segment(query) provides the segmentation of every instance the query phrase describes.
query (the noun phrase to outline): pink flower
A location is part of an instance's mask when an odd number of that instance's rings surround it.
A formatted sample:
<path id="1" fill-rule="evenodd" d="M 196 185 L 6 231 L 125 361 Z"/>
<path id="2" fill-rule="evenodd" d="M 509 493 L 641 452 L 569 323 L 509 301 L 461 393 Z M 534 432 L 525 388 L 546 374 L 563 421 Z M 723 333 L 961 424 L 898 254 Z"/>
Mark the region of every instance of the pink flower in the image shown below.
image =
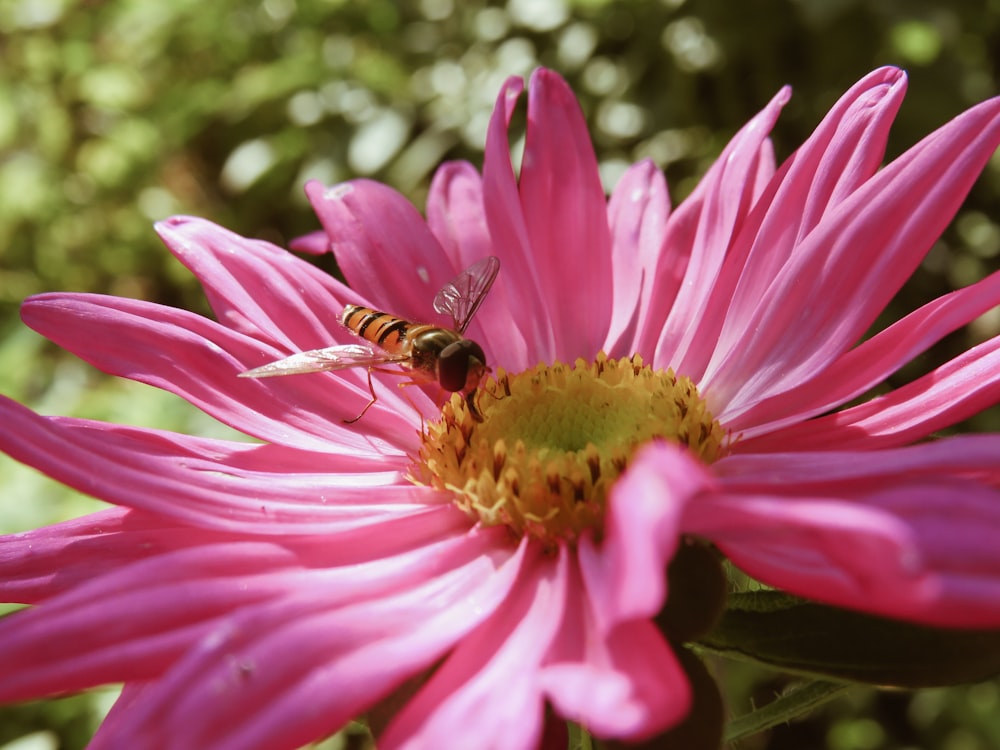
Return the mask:
<path id="1" fill-rule="evenodd" d="M 568 88 L 553 72 L 536 72 L 529 88 L 527 142 L 519 181 L 510 164 L 506 128 L 523 84 L 507 82 L 492 120 L 482 177 L 467 163 L 442 166 L 432 186 L 426 222 L 399 194 L 369 181 L 306 188 L 326 232 L 300 243 L 307 250 L 333 249 L 350 289 L 267 242 L 243 239 L 204 221 L 179 217 L 157 227 L 169 249 L 202 280 L 219 322 L 146 302 L 77 294 L 46 294 L 24 303 L 25 322 L 102 370 L 170 390 L 262 443 L 236 443 L 33 413 L 5 399 L 0 447 L 16 458 L 118 507 L 85 518 L 3 539 L 0 587 L 9 600 L 39 605 L 0 622 L 0 700 L 13 701 L 119 681 L 126 687 L 93 746 L 137 747 L 292 748 L 327 735 L 420 676 L 380 738 L 380 747 L 535 747 L 542 735 L 546 705 L 603 737 L 644 738 L 675 724 L 689 709 L 689 687 L 670 647 L 651 621 L 667 597 L 663 572 L 684 533 L 709 539 L 746 572 L 767 584 L 828 603 L 935 625 L 1000 626 L 1000 436 L 973 435 L 923 442 L 932 433 L 995 403 L 1000 395 L 1000 340 L 990 340 L 909 385 L 851 408 L 840 409 L 944 336 L 1000 302 L 1000 274 L 934 301 L 859 345 L 859 339 L 929 250 L 1000 141 L 1000 99 L 972 108 L 879 171 L 887 131 L 906 87 L 901 70 L 877 69 L 850 90 L 795 155 L 776 170 L 767 136 L 790 92 L 784 90 L 737 134 L 693 194 L 671 213 L 663 176 L 648 162 L 632 166 L 606 202 L 583 120 Z M 256 381 L 237 374 L 290 353 L 358 341 L 337 322 L 345 303 L 365 304 L 416 321 L 433 320 L 429 301 L 455 273 L 490 253 L 501 259 L 499 280 L 468 331 L 503 374 L 479 396 L 487 422 L 471 427 L 453 400 L 438 435 L 434 389 L 397 391 L 375 373 L 377 401 L 356 425 L 343 425 L 370 400 L 364 368 Z M 641 439 L 620 479 L 607 474 L 621 446 L 566 448 L 583 462 L 579 476 L 548 455 L 534 464 L 572 518 L 556 531 L 529 501 L 546 493 L 505 484 L 505 467 L 462 475 L 479 438 L 528 387 L 522 370 L 582 358 L 578 401 L 562 399 L 566 370 L 537 369 L 555 385 L 518 418 L 561 408 L 553 440 L 579 429 L 619 429 L 640 384 L 606 387 L 617 401 L 576 423 L 594 392 L 586 367 L 665 387 L 665 377 L 635 363 L 593 362 L 602 348 L 613 359 L 637 354 L 656 368 L 671 367 L 698 387 L 667 440 Z M 484 455 L 516 461 L 516 429 Z M 502 382 L 521 392 L 505 400 Z"/>

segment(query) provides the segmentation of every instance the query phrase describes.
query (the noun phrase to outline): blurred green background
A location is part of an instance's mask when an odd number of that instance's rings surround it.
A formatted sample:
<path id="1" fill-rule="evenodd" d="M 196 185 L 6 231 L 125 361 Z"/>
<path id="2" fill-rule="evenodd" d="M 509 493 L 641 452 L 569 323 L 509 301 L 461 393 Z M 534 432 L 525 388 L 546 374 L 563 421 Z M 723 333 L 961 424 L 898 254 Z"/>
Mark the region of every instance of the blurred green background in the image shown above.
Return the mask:
<path id="1" fill-rule="evenodd" d="M 893 131 L 892 157 L 969 106 L 998 93 L 995 67 L 1000 48 L 1000 0 L 941 2 L 833 0 L 511 0 L 507 3 L 423 1 L 191 0 L 0 0 L 0 390 L 46 413 L 61 413 L 210 434 L 226 430 L 169 395 L 104 377 L 53 348 L 19 323 L 16 307 L 25 296 L 54 289 L 133 296 L 206 312 L 199 287 L 159 244 L 150 224 L 176 212 L 202 215 L 242 234 L 281 243 L 318 227 L 300 190 L 308 177 L 333 182 L 364 174 L 402 189 L 421 207 L 435 165 L 459 157 L 480 164 L 486 123 L 502 79 L 546 64 L 565 75 L 581 99 L 609 188 L 627 163 L 650 156 L 666 171 L 675 201 L 681 200 L 733 132 L 787 82 L 795 92 L 773 135 L 780 160 L 800 144 L 839 95 L 874 66 L 891 63 L 908 68 L 911 89 Z M 1000 708 L 996 683 L 916 694 L 860 691 L 808 719 L 746 742 L 740 747 L 800 750 L 990 750 L 1000 747 Z M 972 282 L 1000 266 L 1000 162 L 994 158 L 954 223 L 885 317 L 887 321 L 949 290 Z M 103 699 L 86 697 L 1 711 L 0 745 L 22 738 L 23 748 L 81 747 Z M 22 529 L 85 512 L 90 503 L 0 456 L 0 529 Z M 1000 331 L 1000 315 L 992 314 L 952 337 L 898 377 L 909 377 Z M 785 678 L 742 668 L 731 675 L 733 712 L 770 700 Z M 1000 429 L 995 411 L 974 419 L 962 429 Z"/>

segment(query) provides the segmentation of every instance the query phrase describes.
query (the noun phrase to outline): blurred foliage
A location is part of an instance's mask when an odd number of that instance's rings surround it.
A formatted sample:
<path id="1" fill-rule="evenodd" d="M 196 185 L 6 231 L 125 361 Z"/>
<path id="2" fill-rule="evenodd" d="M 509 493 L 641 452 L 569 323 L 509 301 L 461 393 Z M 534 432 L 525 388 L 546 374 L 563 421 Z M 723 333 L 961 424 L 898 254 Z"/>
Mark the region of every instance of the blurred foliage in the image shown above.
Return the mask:
<path id="1" fill-rule="evenodd" d="M 219 429 L 166 394 L 101 377 L 56 352 L 16 321 L 19 300 L 47 289 L 102 292 L 206 310 L 196 283 L 161 247 L 149 224 L 177 212 L 203 215 L 242 234 L 282 243 L 317 227 L 300 189 L 310 176 L 330 183 L 363 174 L 390 183 L 422 204 L 432 170 L 444 159 L 463 158 L 480 164 L 487 119 L 502 79 L 547 64 L 566 76 L 582 100 L 608 187 L 627 163 L 649 156 L 666 171 L 676 201 L 685 195 L 731 134 L 787 82 L 796 92 L 773 134 L 779 159 L 793 151 L 842 92 L 876 65 L 891 63 L 908 68 L 911 91 L 892 131 L 892 157 L 964 109 L 998 92 L 994 64 L 1000 50 L 1000 0 L 960 0 L 952 3 L 845 0 L 510 0 L 505 3 L 446 0 L 236 0 L 148 2 L 137 0 L 0 0 L 0 390 L 48 413 L 66 413 L 203 433 Z M 910 748 L 981 750 L 1000 746 L 996 685 L 917 694 L 866 692 L 743 747 L 899 750 Z M 886 316 L 886 320 L 996 269 L 1000 243 L 1000 161 L 994 159 L 951 228 Z M 83 501 L 4 459 L 0 466 L 6 528 L 23 528 L 81 512 Z M 911 376 L 1000 331 L 1000 313 L 955 334 L 900 376 Z M 781 689 L 781 679 L 754 671 L 731 683 L 736 713 Z M 62 748 L 82 743 L 65 714 L 69 704 L 54 704 L 51 725 Z M 972 422 L 975 429 L 998 429 L 995 412 Z"/>
<path id="2" fill-rule="evenodd" d="M 246 235 L 282 241 L 316 227 L 300 189 L 308 176 L 334 182 L 363 173 L 395 185 L 420 203 L 433 168 L 445 158 L 480 160 L 487 117 L 502 79 L 546 64 L 564 73 L 582 99 L 608 182 L 628 163 L 649 156 L 666 169 L 676 197 L 682 197 L 731 133 L 787 82 L 796 92 L 774 134 L 779 155 L 790 154 L 844 89 L 877 64 L 894 63 L 910 68 L 912 90 L 894 130 L 891 153 L 897 153 L 964 108 L 995 93 L 992 65 L 1000 8 L 997 0 L 939 5 L 890 0 L 876 4 L 847 0 L 767 0 L 735 4 L 717 0 L 576 0 L 512 0 L 507 5 L 439 0 L 397 3 L 386 0 L 299 2 L 293 0 L 145 3 L 135 1 L 0 0 L 0 303 L 8 316 L 26 295 L 52 289 L 107 292 L 193 306 L 198 298 L 195 283 L 161 249 L 149 223 L 175 213 L 201 214 Z M 978 188 L 952 243 L 962 262 L 938 262 L 944 283 L 963 284 L 981 276 L 1000 248 L 1000 230 L 993 220 L 1000 175 L 993 169 Z"/>

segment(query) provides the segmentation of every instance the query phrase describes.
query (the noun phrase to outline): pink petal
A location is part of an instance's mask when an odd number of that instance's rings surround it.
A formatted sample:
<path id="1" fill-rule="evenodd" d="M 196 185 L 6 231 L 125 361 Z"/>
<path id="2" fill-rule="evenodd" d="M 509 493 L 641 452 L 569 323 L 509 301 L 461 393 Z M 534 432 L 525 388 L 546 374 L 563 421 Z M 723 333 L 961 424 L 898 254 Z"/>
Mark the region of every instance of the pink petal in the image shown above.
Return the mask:
<path id="1" fill-rule="evenodd" d="M 973 479 L 985 484 L 1000 485 L 1000 434 L 971 434 L 955 436 L 909 446 L 876 450 L 843 450 L 838 446 L 826 452 L 808 451 L 795 451 L 784 453 L 745 453 L 726 456 L 713 465 L 713 471 L 729 491 L 767 490 L 778 493 L 783 486 L 795 494 L 808 487 L 821 491 L 831 488 L 853 488 L 862 490 L 904 477 L 911 480 L 920 477 L 946 476 Z"/>
<path id="2" fill-rule="evenodd" d="M 1000 99 L 986 102 L 963 113 L 889 165 L 844 200 L 802 241 L 758 303 L 753 315 L 734 318 L 725 339 L 736 342 L 726 355 L 715 358 L 702 385 L 721 413 L 721 405 L 734 410 L 787 389 L 822 370 L 858 340 L 908 277 L 946 226 L 1000 140 Z"/>
<path id="3" fill-rule="evenodd" d="M 0 590 L 8 601 L 35 603 L 73 588 L 127 564 L 189 547 L 240 538 L 222 532 L 187 526 L 167 518 L 123 508 L 113 508 L 81 518 L 48 527 L 0 537 Z M 468 519 L 443 507 L 440 513 L 401 515 L 370 528 L 361 527 L 336 537 L 337 545 L 330 547 L 331 536 L 321 536 L 323 548 L 335 549 L 342 559 L 355 561 L 376 554 L 395 554 L 411 545 L 426 543 L 443 535 L 464 533 L 468 528 Z M 165 512 L 185 520 L 185 509 L 175 510 L 172 497 L 162 499 Z M 283 526 L 267 527 L 259 521 L 252 529 L 262 536 L 284 530 Z M 237 465 L 240 456 L 228 458 L 219 468 Z M 325 565 L 336 559 L 328 550 L 321 556 Z M 190 461 L 194 464 L 204 461 L 200 458 Z M 270 446 L 255 446 L 266 451 Z M 149 504 L 156 505 L 156 497 Z"/>
<path id="4" fill-rule="evenodd" d="M 790 90 L 786 87 L 779 92 L 766 107 L 736 134 L 690 196 L 674 212 L 668 224 L 666 265 L 661 272 L 665 277 L 665 288 L 661 290 L 661 281 L 655 282 L 653 294 L 661 308 L 651 312 L 638 344 L 641 351 L 654 352 L 657 366 L 671 366 L 693 378 L 698 376 L 707 362 L 715 339 L 710 332 L 721 327 L 720 313 L 714 313 L 710 301 L 732 244 L 752 207 L 761 166 L 761 156 L 767 137 L 783 107 L 790 97 Z M 678 258 L 683 266 L 683 279 L 680 285 L 676 284 Z"/>
<path id="5" fill-rule="evenodd" d="M 537 68 L 529 82 L 526 137 L 519 184 L 521 209 L 533 257 L 534 272 L 540 279 L 542 296 L 535 301 L 534 309 L 544 308 L 558 335 L 555 356 L 564 361 L 572 361 L 577 357 L 592 358 L 604 343 L 612 309 L 611 241 L 607 220 L 605 195 L 600 181 L 597 162 L 582 113 L 571 90 L 564 80 L 552 71 Z"/>
<path id="6" fill-rule="evenodd" d="M 118 727 L 117 746 L 141 747 L 149 738 L 170 735 L 179 747 L 248 748 L 295 748 L 328 735 L 373 705 L 411 676 L 433 664 L 504 601 L 520 566 L 520 554 L 492 561 L 481 553 L 499 538 L 493 534 L 479 543 L 469 540 L 469 550 L 457 549 L 441 562 L 441 573 L 388 596 L 333 609 L 305 588 L 281 602 L 241 613 L 194 649 L 154 689 L 145 691 Z"/>
<path id="7" fill-rule="evenodd" d="M 289 248 L 297 252 L 301 252 L 314 255 L 321 255 L 332 251 L 330 240 L 324 230 L 318 230 L 293 239 L 289 243 Z"/>
<path id="8" fill-rule="evenodd" d="M 155 683 L 144 681 L 131 681 L 123 686 L 119 696 L 102 722 L 88 745 L 88 750 L 98 750 L 115 747 L 115 737 L 118 732 L 119 725 L 126 720 L 133 704 L 137 702 L 146 690 L 150 689 Z"/>
<path id="9" fill-rule="evenodd" d="M 867 600 L 879 603 L 871 605 L 881 611 L 898 607 L 901 599 L 898 588 L 911 586 L 920 576 L 919 552 L 905 523 L 862 502 L 850 502 L 822 497 L 791 497 L 758 493 L 719 498 L 691 507 L 684 520 L 684 531 L 705 537 L 717 545 L 739 567 L 759 580 L 791 592 L 841 606 L 858 606 Z"/>
<path id="10" fill-rule="evenodd" d="M 435 173 L 427 203 L 428 224 L 456 268 L 465 268 L 480 259 L 500 252 L 494 245 L 486 223 L 482 181 L 475 169 L 466 162 L 451 162 L 445 164 Z M 508 299 L 508 284 L 502 282 L 511 271 L 502 265 L 499 278 L 480 312 L 467 330 L 467 336 L 483 345 L 491 363 L 495 361 L 509 371 L 520 371 L 534 364 L 528 357 L 528 346 L 520 331 L 502 311 L 513 309 Z"/>
<path id="11" fill-rule="evenodd" d="M 607 512 L 604 540 L 599 544 L 586 537 L 579 542 L 580 565 L 588 595 L 594 603 L 594 613 L 602 632 L 608 632 L 618 623 L 652 617 L 660 610 L 666 598 L 666 568 L 678 545 L 680 532 L 679 523 L 685 506 L 713 488 L 713 481 L 704 466 L 674 444 L 659 442 L 644 448 L 635 456 L 629 468 L 613 487 Z"/>
<path id="12" fill-rule="evenodd" d="M 104 574 L 130 563 L 177 549 L 219 541 L 224 538 L 218 533 L 167 523 L 161 517 L 116 507 L 56 525 L 0 537 L 0 592 L 4 601 L 33 604 L 79 586 Z"/>
<path id="13" fill-rule="evenodd" d="M 658 260 L 664 251 L 670 202 L 664 175 L 651 161 L 645 160 L 630 167 L 622 177 L 611 196 L 607 208 L 611 233 L 613 277 L 613 302 L 610 329 L 604 349 L 610 357 L 628 356 L 637 351 L 635 338 L 637 330 L 644 325 L 648 310 L 653 302 L 650 298 Z"/>
<path id="14" fill-rule="evenodd" d="M 803 422 L 736 444 L 737 452 L 747 451 L 866 450 L 905 445 L 956 423 L 995 405 L 1000 399 L 1000 337 L 996 337 L 967 351 L 924 376 L 888 393 L 851 408 Z"/>
<path id="15" fill-rule="evenodd" d="M 540 676 L 542 685 L 556 711 L 561 715 L 585 727 L 594 735 L 632 740 L 646 738 L 673 725 L 686 714 L 690 704 L 690 690 L 685 676 L 664 637 L 649 620 L 642 619 L 621 623 L 606 633 L 602 633 L 594 614 L 594 603 L 587 600 L 578 571 L 571 569 L 572 578 L 567 590 L 568 599 L 559 636 L 554 642 Z"/>
<path id="16" fill-rule="evenodd" d="M 444 163 L 436 172 L 433 178 L 427 202 L 427 224 L 449 259 L 452 265 L 458 268 L 464 268 L 484 257 L 496 253 L 486 222 L 483 201 L 482 180 L 475 168 L 467 162 L 455 162 Z"/>
<path id="17" fill-rule="evenodd" d="M 819 375 L 790 390 L 756 403 L 741 413 L 726 410 L 725 421 L 727 428 L 742 435 L 742 440 L 798 422 L 834 408 L 872 388 L 948 334 L 956 330 L 1000 303 L 1000 273 L 995 273 L 977 283 L 934 300 L 859 345 L 839 358 Z M 738 442 L 736 449 L 741 451 L 744 446 Z"/>
<path id="18" fill-rule="evenodd" d="M 157 224 L 157 230 L 167 247 L 202 283 L 218 321 L 232 329 L 275 345 L 289 352 L 308 350 L 328 346 L 345 335 L 338 318 L 345 304 L 359 302 L 358 296 L 335 279 L 284 250 L 263 241 L 246 239 L 204 220 L 182 217 L 176 217 Z"/>
<path id="19" fill-rule="evenodd" d="M 762 296 L 798 246 L 820 222 L 876 172 L 882 160 L 890 126 L 901 104 L 906 88 L 906 75 L 901 69 L 886 67 L 870 73 L 845 93 L 804 144 L 788 160 L 755 209 L 759 223 L 752 235 L 748 256 L 738 269 L 739 277 L 735 289 L 730 289 L 730 302 L 720 347 L 731 348 L 740 322 L 752 315 Z"/>
<path id="20" fill-rule="evenodd" d="M 686 681 L 664 640 L 648 622 L 628 623 L 605 635 L 598 630 L 591 605 L 583 594 L 570 550 L 563 547 L 556 560 L 540 556 L 536 547 L 523 567 L 520 578 L 500 609 L 462 642 L 388 728 L 379 745 L 387 747 L 535 747 L 541 734 L 544 702 L 547 697 L 563 716 L 582 723 L 602 735 L 629 738 L 649 735 L 679 718 L 687 709 L 688 692 Z"/>
<path id="21" fill-rule="evenodd" d="M 543 297 L 544 286 L 536 271 L 534 255 L 521 205 L 517 182 L 511 162 L 508 129 L 515 105 L 523 89 L 523 80 L 513 76 L 507 80 L 499 93 L 487 133 L 483 170 L 483 198 L 490 235 L 503 268 L 496 283 L 512 311 L 525 311 L 538 309 L 539 302 Z M 509 323 L 530 346 L 535 362 L 553 362 L 557 357 L 555 329 L 546 314 L 520 314 L 511 316 Z"/>
<path id="22" fill-rule="evenodd" d="M 0 660 L 5 666 L 0 678 L 0 701 L 25 700 L 59 692 L 71 692 L 102 684 L 155 677 L 206 631 L 207 624 L 239 608 L 284 595 L 287 580 L 267 573 L 287 566 L 294 560 L 289 552 L 276 544 L 244 542 L 201 546 L 177 551 L 132 564 L 47 601 L 42 607 L 20 611 L 0 622 Z"/>
<path id="23" fill-rule="evenodd" d="M 684 523 L 685 530 L 711 539 L 735 565 L 760 581 L 798 595 L 834 605 L 934 625 L 953 627 L 997 627 L 1000 623 L 1000 548 L 995 543 L 1000 522 L 1000 492 L 965 480 L 925 479 L 918 484 L 901 478 L 893 486 L 839 497 L 794 496 L 783 486 L 778 494 L 755 493 L 713 498 L 710 502 L 690 505 Z"/>
<path id="24" fill-rule="evenodd" d="M 523 545 L 525 559 L 518 578 L 495 614 L 461 641 L 450 656 L 395 718 L 379 741 L 380 748 L 460 747 L 493 748 L 535 748 L 542 732 L 544 700 L 538 678 L 538 669 L 558 632 L 563 615 L 569 565 L 565 554 L 554 560 L 541 556 L 536 545 Z"/>
<path id="25" fill-rule="evenodd" d="M 299 608 L 305 614 L 354 606 L 363 601 L 411 595 L 413 589 L 441 587 L 463 567 L 481 577 L 511 555 L 509 543 L 503 533 L 468 536 L 461 533 L 420 542 L 414 548 L 373 558 L 371 548 L 353 544 L 351 556 L 338 550 L 330 557 L 330 540 L 324 537 L 275 543 L 243 541 L 211 544 L 170 552 L 127 566 L 0 623 L 0 655 L 11 670 L 0 677 L 0 695 L 5 699 L 21 699 L 117 681 L 155 678 L 171 666 L 220 623 L 242 618 L 257 619 L 272 609 L 285 612 L 285 621 Z M 469 592 L 457 600 L 468 607 L 472 606 Z"/>
<path id="26" fill-rule="evenodd" d="M 31 327 L 105 372 L 152 385 L 179 395 L 226 424 L 255 437 L 314 451 L 401 452 L 411 443 L 419 415 L 395 388 L 378 388 L 379 399 L 359 425 L 347 426 L 342 421 L 357 416 L 370 398 L 364 368 L 325 373 L 261 379 L 239 378 L 238 373 L 288 354 L 194 314 L 181 310 L 146 302 L 96 295 L 48 294 L 29 299 L 22 307 L 22 318 Z M 429 399 L 419 392 L 406 395 L 430 409 Z M 341 343 L 357 340 L 341 328 L 337 335 Z"/>
<path id="27" fill-rule="evenodd" d="M 344 471 L 350 460 L 334 458 L 324 472 L 325 456 L 310 468 L 282 464 L 283 451 L 271 452 L 268 446 L 249 447 L 238 444 L 228 450 L 236 459 L 230 462 L 223 441 L 208 443 L 176 434 L 63 418 L 43 418 L 7 399 L 0 399 L 0 413 L 11 431 L 0 433 L 0 448 L 15 458 L 74 488 L 116 504 L 143 509 L 204 528 L 265 534 L 284 533 L 348 533 L 412 515 L 432 524 L 451 525 L 448 516 L 462 517 L 440 494 L 405 482 L 396 471 L 364 471 L 365 463 L 358 463 L 359 472 Z M 254 450 L 256 461 L 241 453 Z"/>
<path id="28" fill-rule="evenodd" d="M 779 269 L 787 260 L 802 235 L 807 234 L 832 203 L 839 202 L 844 194 L 876 169 L 881 158 L 888 127 L 899 105 L 905 85 L 905 76 L 897 69 L 885 68 L 868 75 L 846 94 L 809 140 L 787 163 L 755 203 L 742 232 L 730 248 L 705 310 L 706 317 L 695 334 L 689 328 L 683 331 L 694 347 L 684 360 L 675 364 L 691 377 L 700 377 L 708 364 L 721 358 L 720 348 L 735 345 L 726 333 L 734 321 L 737 325 L 751 313 Z M 767 156 L 772 156 L 769 142 L 765 141 Z"/>
<path id="29" fill-rule="evenodd" d="M 432 303 L 437 291 L 461 270 L 453 265 L 414 206 L 397 191 L 371 180 L 360 179 L 329 187 L 314 181 L 306 184 L 306 193 L 328 236 L 339 266 L 352 288 L 379 309 L 413 321 L 451 324 L 434 311 Z"/>
<path id="30" fill-rule="evenodd" d="M 759 203 L 763 194 L 772 183 L 777 169 L 772 139 L 768 138 L 764 139 L 760 146 L 757 165 L 757 170 L 752 191 L 752 201 L 755 206 Z"/>

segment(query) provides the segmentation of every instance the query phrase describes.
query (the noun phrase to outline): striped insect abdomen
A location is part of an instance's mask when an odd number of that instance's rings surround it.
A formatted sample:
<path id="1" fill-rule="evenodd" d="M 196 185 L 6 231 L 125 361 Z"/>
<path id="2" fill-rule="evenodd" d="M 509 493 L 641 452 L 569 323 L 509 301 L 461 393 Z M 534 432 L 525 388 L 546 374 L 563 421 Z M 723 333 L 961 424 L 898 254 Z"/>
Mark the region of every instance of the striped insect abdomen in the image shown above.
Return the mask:
<path id="1" fill-rule="evenodd" d="M 360 337 L 375 344 L 388 352 L 395 354 L 408 354 L 411 342 L 407 334 L 419 325 L 387 313 L 356 305 L 347 305 L 341 316 L 341 321 L 347 328 Z"/>

